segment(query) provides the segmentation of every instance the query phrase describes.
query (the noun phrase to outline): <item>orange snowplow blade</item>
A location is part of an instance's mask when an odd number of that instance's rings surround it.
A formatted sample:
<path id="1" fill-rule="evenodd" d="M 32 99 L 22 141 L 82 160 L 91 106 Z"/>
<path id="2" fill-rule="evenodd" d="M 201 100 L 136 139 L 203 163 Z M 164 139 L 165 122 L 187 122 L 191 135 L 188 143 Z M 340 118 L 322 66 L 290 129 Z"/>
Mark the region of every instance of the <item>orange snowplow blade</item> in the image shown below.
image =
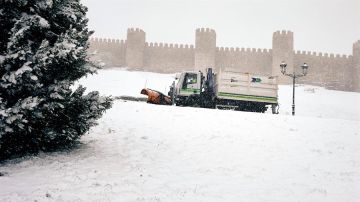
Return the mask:
<path id="1" fill-rule="evenodd" d="M 171 97 L 167 96 L 166 96 L 160 92 L 153 90 L 145 88 L 141 90 L 141 94 L 149 96 L 147 101 L 148 103 L 164 105 L 170 105 L 172 104 Z"/>

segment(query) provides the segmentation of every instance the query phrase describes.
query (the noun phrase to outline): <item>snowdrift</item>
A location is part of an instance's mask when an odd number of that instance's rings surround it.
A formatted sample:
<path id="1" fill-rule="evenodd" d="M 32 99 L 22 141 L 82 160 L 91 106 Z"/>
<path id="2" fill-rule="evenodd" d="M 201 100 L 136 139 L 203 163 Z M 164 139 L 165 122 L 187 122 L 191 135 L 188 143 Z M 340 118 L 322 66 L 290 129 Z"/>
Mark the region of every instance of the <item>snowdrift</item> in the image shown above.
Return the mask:
<path id="1" fill-rule="evenodd" d="M 90 133 L 82 138 L 82 145 L 72 151 L 46 154 L 13 161 L 0 165 L 0 172 L 5 173 L 0 178 L 0 201 L 167 201 L 171 202 L 176 201 L 250 201 L 254 202 L 273 201 L 279 202 L 298 201 L 319 201 L 334 202 L 343 201 L 356 202 L 360 197 L 360 154 L 359 108 L 354 106 L 359 100 L 359 94 L 326 90 L 320 87 L 304 86 L 297 87 L 297 116 L 291 117 L 291 87 L 280 86 L 280 100 L 281 106 L 279 115 L 195 108 L 153 105 L 142 102 L 123 101 L 118 100 L 99 122 L 98 126 L 93 128 Z M 104 70 L 95 75 L 79 81 L 90 90 L 99 90 L 104 94 L 116 96 L 124 95 L 141 96 L 140 91 L 144 86 L 165 92 L 172 80 L 172 75 L 166 75 L 143 72 L 130 72 L 123 70 Z"/>

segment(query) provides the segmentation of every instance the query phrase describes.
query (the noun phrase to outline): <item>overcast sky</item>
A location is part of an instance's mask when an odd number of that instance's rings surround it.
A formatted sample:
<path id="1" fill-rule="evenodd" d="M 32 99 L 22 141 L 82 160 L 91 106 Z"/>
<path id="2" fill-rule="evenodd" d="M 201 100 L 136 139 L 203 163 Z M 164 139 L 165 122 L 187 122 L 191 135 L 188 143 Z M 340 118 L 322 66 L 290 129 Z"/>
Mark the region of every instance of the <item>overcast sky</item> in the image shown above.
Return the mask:
<path id="1" fill-rule="evenodd" d="M 195 34 L 195 28 L 208 27 L 215 29 L 217 34 L 217 46 L 261 48 L 272 48 L 272 33 L 277 30 L 290 30 L 294 32 L 294 42 L 295 50 L 299 50 L 346 54 L 352 54 L 352 44 L 360 38 L 360 0 L 85 0 L 81 1 L 89 8 L 88 16 L 90 20 L 89 25 L 95 32 L 94 36 L 100 37 L 126 39 L 126 30 L 130 27 L 140 27 L 146 32 L 146 41 L 151 42 L 160 42 L 194 44 Z"/>

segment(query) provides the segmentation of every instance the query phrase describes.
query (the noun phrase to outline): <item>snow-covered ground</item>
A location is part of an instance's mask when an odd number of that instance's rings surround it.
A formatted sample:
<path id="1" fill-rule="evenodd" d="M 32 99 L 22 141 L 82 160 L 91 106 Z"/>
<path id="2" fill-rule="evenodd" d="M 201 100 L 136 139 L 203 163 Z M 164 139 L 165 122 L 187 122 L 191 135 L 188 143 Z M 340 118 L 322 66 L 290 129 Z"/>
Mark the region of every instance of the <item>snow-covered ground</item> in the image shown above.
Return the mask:
<path id="1" fill-rule="evenodd" d="M 82 138 L 83 144 L 73 151 L 52 153 L 11 161 L 0 166 L 0 172 L 5 173 L 0 179 L 0 201 L 170 201 L 257 201 L 261 202 L 266 201 L 343 201 L 354 202 L 360 199 L 360 108 L 356 104 L 360 103 L 360 94 L 327 90 L 318 87 L 306 86 L 297 86 L 297 116 L 291 117 L 291 87 L 281 85 L 279 94 L 281 106 L 279 115 L 194 108 L 152 105 L 141 102 L 116 101 L 114 105 L 88 134 Z M 100 90 L 103 94 L 140 96 L 139 92 L 144 86 L 166 92 L 169 85 L 172 81 L 172 76 L 141 72 L 130 72 L 112 69 L 100 71 L 99 74 L 80 81 L 91 90 Z"/>
<path id="2" fill-rule="evenodd" d="M 360 94 L 358 93 L 335 91 L 330 91 L 320 87 L 312 86 L 296 86 L 296 115 L 301 116 L 310 116 L 314 117 L 352 120 L 356 120 L 360 121 Z M 147 97 L 140 94 L 141 89 L 145 87 L 157 90 L 166 94 L 168 93 L 169 87 L 174 80 L 175 74 L 160 74 L 148 72 L 134 72 L 113 68 L 115 69 L 104 70 L 95 75 L 90 76 L 81 80 L 80 83 L 88 88 L 89 92 L 95 90 L 100 92 L 105 95 L 121 96 L 124 95 L 140 97 Z M 279 86 L 279 98 L 280 108 L 279 112 L 282 114 L 291 115 L 292 95 L 292 86 Z"/>

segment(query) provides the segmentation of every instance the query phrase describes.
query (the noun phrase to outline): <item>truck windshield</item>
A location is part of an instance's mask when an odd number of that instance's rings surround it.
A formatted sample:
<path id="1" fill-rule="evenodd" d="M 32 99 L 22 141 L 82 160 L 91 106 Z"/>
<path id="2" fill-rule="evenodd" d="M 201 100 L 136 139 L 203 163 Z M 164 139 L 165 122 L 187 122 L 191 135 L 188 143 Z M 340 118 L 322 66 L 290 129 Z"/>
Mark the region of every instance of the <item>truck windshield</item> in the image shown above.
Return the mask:
<path id="1" fill-rule="evenodd" d="M 183 88 L 185 89 L 188 88 L 194 88 L 197 83 L 197 74 L 195 73 L 186 73 L 183 84 Z"/>
<path id="2" fill-rule="evenodd" d="M 197 82 L 197 74 L 193 73 L 187 73 L 186 78 L 186 83 L 189 84 L 196 84 Z"/>

